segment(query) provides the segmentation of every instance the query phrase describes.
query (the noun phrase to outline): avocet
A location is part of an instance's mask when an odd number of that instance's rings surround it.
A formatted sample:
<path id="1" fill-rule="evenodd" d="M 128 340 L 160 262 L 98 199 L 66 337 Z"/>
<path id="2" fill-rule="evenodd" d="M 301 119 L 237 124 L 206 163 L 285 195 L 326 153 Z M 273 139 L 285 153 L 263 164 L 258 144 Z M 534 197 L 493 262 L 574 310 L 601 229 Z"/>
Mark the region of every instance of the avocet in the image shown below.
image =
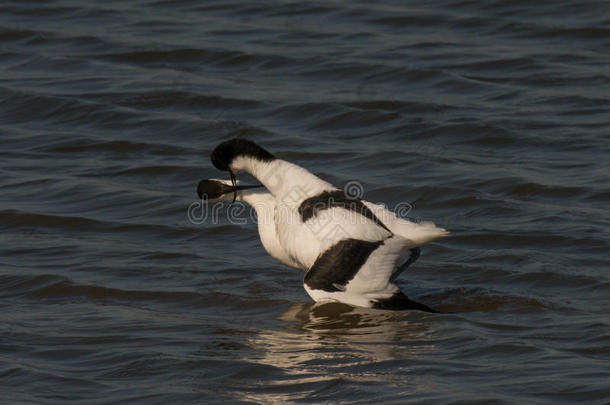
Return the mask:
<path id="1" fill-rule="evenodd" d="M 211 159 L 215 167 L 230 173 L 231 181 L 203 180 L 197 189 L 200 196 L 207 195 L 210 200 L 238 198 L 263 212 L 263 218 L 274 218 L 266 224 L 259 223 L 259 230 L 263 244 L 270 254 L 284 263 L 305 271 L 304 288 L 314 301 L 337 301 L 356 306 L 386 309 L 414 309 L 431 312 L 436 312 L 425 305 L 409 299 L 394 283 L 395 278 L 419 256 L 419 246 L 446 236 L 448 232 L 430 222 L 416 223 L 399 218 L 383 206 L 346 195 L 343 191 L 299 166 L 278 158 L 248 139 L 233 139 L 222 143 L 212 151 Z M 235 173 L 246 171 L 258 179 L 267 190 L 263 191 L 250 190 L 235 183 Z"/>

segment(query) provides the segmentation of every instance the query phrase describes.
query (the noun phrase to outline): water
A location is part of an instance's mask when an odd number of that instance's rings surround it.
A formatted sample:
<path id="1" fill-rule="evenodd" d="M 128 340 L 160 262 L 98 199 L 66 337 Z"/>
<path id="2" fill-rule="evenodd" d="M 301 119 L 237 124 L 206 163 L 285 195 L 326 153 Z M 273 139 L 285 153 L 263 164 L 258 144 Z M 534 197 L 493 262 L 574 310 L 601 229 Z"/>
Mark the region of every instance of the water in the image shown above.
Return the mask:
<path id="1" fill-rule="evenodd" d="M 68 1 L 4 1 L 0 6 L 0 382 L 2 403 L 338 403 L 507 404 L 610 403 L 610 315 L 609 245 L 610 21 L 606 2 L 428 2 L 270 2 L 132 1 L 84 2 Z M 187 209 L 196 200 L 195 185 L 202 178 L 227 176 L 213 168 L 208 155 L 219 142 L 236 136 L 252 138 L 280 157 L 297 163 L 339 186 L 358 180 L 368 201 L 411 204 L 410 218 L 431 220 L 453 232 L 452 237 L 422 248 L 422 257 L 398 281 L 409 297 L 452 314 L 396 313 L 353 308 L 338 304 L 314 306 L 302 288 L 302 274 L 275 261 L 263 251 L 254 223 L 232 224 L 226 211 L 200 225 L 189 221 Z"/>

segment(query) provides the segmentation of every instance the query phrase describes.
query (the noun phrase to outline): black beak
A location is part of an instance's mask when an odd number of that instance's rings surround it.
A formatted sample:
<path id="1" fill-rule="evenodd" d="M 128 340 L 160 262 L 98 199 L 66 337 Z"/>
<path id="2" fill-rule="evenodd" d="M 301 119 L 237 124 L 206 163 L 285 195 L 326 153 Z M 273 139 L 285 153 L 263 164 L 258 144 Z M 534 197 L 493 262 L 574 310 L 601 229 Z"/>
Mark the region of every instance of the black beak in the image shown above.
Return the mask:
<path id="1" fill-rule="evenodd" d="M 260 184 L 258 185 L 244 185 L 228 186 L 224 186 L 227 188 L 227 192 L 232 192 L 236 193 L 238 191 L 247 189 L 260 188 L 265 186 Z"/>
<path id="2" fill-rule="evenodd" d="M 232 186 L 227 186 L 225 185 L 223 189 L 223 194 L 230 192 L 233 192 L 233 199 L 231 203 L 232 205 L 236 200 L 237 192 L 240 190 L 256 188 L 264 187 L 264 185 L 237 185 L 236 182 L 237 182 L 235 174 L 231 171 L 229 171 L 232 184 Z"/>
<path id="3" fill-rule="evenodd" d="M 258 188 L 265 187 L 262 185 L 226 185 L 219 182 L 215 182 L 215 188 L 211 189 L 208 187 L 201 187 L 201 183 L 208 182 L 203 179 L 197 189 L 197 194 L 199 197 L 199 199 L 203 199 L 204 194 L 210 196 L 211 192 L 211 198 L 217 198 L 225 194 L 230 193 L 234 193 L 234 202 L 238 191 L 248 189 Z"/>

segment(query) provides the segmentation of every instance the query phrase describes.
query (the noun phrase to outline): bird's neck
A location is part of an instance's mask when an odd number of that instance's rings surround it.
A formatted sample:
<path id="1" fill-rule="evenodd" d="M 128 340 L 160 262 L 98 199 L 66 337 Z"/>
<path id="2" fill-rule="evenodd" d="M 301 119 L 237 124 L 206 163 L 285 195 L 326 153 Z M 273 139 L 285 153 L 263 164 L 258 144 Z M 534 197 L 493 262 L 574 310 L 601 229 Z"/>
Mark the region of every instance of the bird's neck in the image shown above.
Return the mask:
<path id="1" fill-rule="evenodd" d="M 252 157 L 239 157 L 233 163 L 232 168 L 237 171 L 243 170 L 249 173 L 262 183 L 273 196 L 276 200 L 288 205 L 298 205 L 305 199 L 321 192 L 335 189 L 331 184 L 322 180 L 305 169 L 301 167 L 286 161 L 278 159 L 266 162 L 258 160 Z"/>
<path id="2" fill-rule="evenodd" d="M 259 218 L 265 217 L 265 218 L 273 216 L 273 211 L 275 207 L 275 200 L 271 194 L 267 191 L 263 191 L 255 189 L 247 189 L 238 191 L 236 200 L 248 204 L 254 208 Z"/>

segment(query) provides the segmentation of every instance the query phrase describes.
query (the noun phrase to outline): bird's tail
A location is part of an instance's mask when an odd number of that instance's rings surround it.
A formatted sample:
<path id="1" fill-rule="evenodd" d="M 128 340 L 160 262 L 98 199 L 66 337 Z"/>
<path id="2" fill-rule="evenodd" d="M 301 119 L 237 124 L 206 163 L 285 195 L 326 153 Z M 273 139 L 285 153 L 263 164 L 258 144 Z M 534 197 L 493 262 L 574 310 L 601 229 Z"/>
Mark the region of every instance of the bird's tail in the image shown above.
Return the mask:
<path id="1" fill-rule="evenodd" d="M 418 246 L 443 238 L 448 236 L 451 234 L 446 230 L 437 226 L 431 222 L 422 222 L 420 223 L 413 223 L 409 230 L 408 235 L 403 236 L 413 241 Z"/>

